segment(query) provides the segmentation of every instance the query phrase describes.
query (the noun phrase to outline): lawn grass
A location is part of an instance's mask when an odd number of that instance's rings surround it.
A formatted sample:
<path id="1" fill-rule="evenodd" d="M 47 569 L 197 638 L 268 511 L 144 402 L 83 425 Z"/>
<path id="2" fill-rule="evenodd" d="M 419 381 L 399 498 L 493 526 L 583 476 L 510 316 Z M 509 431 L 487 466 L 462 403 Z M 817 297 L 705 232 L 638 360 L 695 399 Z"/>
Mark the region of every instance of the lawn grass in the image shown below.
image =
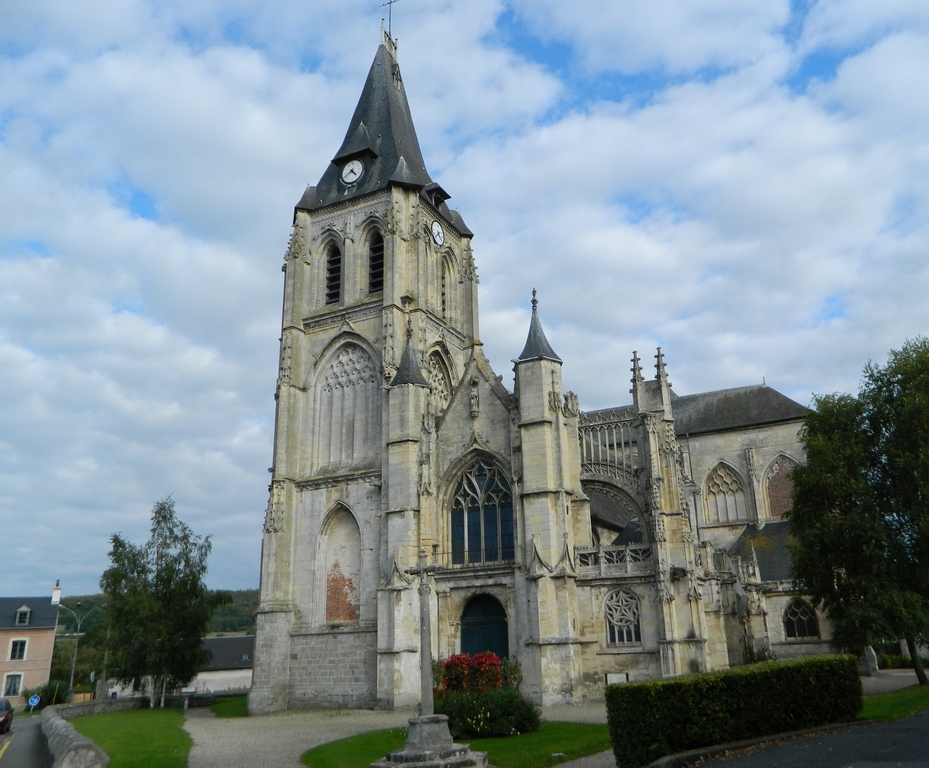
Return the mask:
<path id="1" fill-rule="evenodd" d="M 110 768 L 186 768 L 192 740 L 183 728 L 184 714 L 181 709 L 140 709 L 120 712 L 76 717 L 70 720 L 78 731 L 94 741 L 111 759 Z"/>
<path id="2" fill-rule="evenodd" d="M 558 722 L 544 722 L 539 732 L 503 738 L 462 740 L 470 744 L 473 751 L 488 752 L 488 762 L 499 768 L 542 768 L 611 749 L 607 725 Z M 311 768 L 366 768 L 373 762 L 382 758 L 392 751 L 402 748 L 405 738 L 405 728 L 396 728 L 388 730 L 377 731 L 325 744 L 308 751 L 301 758 L 302 762 Z"/>
<path id="3" fill-rule="evenodd" d="M 916 685 L 891 692 L 871 697 L 865 699 L 860 717 L 864 719 L 883 721 L 892 721 L 915 713 L 929 707 L 929 686 L 922 686 Z"/>
<path id="4" fill-rule="evenodd" d="M 238 696 L 236 697 L 226 698 L 219 700 L 210 707 L 211 711 L 219 718 L 232 718 L 247 717 L 247 696 Z"/>

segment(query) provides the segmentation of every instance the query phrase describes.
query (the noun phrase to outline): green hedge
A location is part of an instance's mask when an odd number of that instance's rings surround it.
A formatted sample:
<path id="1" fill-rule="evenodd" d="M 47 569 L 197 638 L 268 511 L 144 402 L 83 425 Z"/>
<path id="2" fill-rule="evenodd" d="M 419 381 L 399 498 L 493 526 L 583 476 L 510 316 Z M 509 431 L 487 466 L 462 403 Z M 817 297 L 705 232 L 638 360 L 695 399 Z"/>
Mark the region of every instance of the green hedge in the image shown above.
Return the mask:
<path id="1" fill-rule="evenodd" d="M 810 657 L 789 661 L 773 661 L 712 673 L 639 683 L 606 686 L 607 718 L 617 763 L 622 768 L 639 768 L 665 755 L 762 736 L 855 719 L 862 707 L 862 688 L 856 658 L 847 655 Z"/>

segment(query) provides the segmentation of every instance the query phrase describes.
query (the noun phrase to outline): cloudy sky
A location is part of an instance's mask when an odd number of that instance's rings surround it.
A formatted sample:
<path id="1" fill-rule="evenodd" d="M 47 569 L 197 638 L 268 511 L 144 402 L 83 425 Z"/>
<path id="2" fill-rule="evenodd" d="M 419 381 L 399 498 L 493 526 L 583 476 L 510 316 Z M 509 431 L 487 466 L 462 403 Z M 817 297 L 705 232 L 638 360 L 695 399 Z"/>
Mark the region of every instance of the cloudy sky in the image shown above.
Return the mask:
<path id="1" fill-rule="evenodd" d="M 511 385 L 511 363 L 525 342 L 531 288 L 537 287 L 547 336 L 565 362 L 564 379 L 587 409 L 627 403 L 631 350 L 647 359 L 662 345 L 675 389 L 682 394 L 764 382 L 807 405 L 813 392 L 855 391 L 863 364 L 929 329 L 929 3 L 919 0 L 398 0 L 391 22 L 426 164 L 472 230 L 481 283 L 481 335 L 492 363 Z M 256 588 L 271 442 L 282 283 L 281 267 L 294 205 L 338 149 L 380 38 L 384 7 L 368 0 L 0 0 L 0 560 L 4 594 L 48 594 L 59 577 L 66 595 L 96 592 L 113 531 L 142 543 L 154 501 L 173 493 L 180 517 L 215 543 L 208 582 L 215 588 Z"/>

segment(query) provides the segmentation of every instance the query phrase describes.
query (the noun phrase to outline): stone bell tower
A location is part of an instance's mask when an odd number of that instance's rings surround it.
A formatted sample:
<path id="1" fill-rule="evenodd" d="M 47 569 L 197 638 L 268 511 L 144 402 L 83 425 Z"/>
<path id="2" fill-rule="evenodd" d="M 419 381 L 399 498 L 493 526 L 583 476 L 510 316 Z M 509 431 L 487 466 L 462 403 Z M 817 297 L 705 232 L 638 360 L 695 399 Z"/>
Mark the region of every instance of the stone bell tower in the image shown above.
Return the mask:
<path id="1" fill-rule="evenodd" d="M 436 540 L 428 434 L 458 383 L 477 338 L 477 280 L 471 249 L 471 233 L 458 213 L 447 206 L 448 194 L 427 173 L 411 117 L 393 41 L 385 32 L 343 141 L 317 185 L 308 187 L 295 207 L 292 233 L 284 262 L 284 296 L 273 459 L 262 551 L 261 590 L 250 713 L 304 706 L 391 706 L 416 702 L 418 695 L 418 601 L 404 570 L 414 565 L 421 547 L 429 551 Z"/>

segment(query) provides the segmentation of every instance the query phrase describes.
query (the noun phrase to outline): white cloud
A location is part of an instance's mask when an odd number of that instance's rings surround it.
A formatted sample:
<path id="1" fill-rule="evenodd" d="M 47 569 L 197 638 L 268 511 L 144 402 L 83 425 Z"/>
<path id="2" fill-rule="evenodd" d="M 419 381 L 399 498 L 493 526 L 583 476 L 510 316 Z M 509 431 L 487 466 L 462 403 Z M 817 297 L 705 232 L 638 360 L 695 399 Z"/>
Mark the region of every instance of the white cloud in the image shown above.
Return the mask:
<path id="1" fill-rule="evenodd" d="M 704 68 L 725 69 L 746 65 L 780 44 L 776 36 L 789 20 L 789 3 L 785 0 L 754 0 L 689 0 L 673 3 L 656 3 L 645 0 L 626 0 L 622 3 L 594 0 L 566 3 L 555 0 L 517 0 L 514 4 L 519 14 L 534 34 L 544 40 L 566 41 L 571 44 L 575 56 L 584 66 L 598 70 L 613 70 L 629 73 L 656 70 L 674 74 L 695 72 Z"/>
<path id="2" fill-rule="evenodd" d="M 543 324 L 585 408 L 628 403 L 629 357 L 637 349 L 648 371 L 661 344 L 677 391 L 687 393 L 762 381 L 806 403 L 811 391 L 855 390 L 862 365 L 929 327 L 929 209 L 926 188 L 929 131 L 922 82 L 929 60 L 925 10 L 919 1 L 814 3 L 795 46 L 784 37 L 790 4 L 694 2 L 658 9 L 652 4 L 408 0 L 394 8 L 401 64 L 426 162 L 471 227 L 481 281 L 481 335 L 493 366 L 510 381 L 510 362 L 525 342 L 531 288 L 538 287 Z M 282 279 L 279 270 L 294 205 L 306 183 L 315 183 L 340 143 L 376 47 L 378 8 L 355 9 L 334 0 L 309 4 L 205 0 L 158 3 L 137 0 L 76 9 L 69 3 L 3 4 L 0 17 L 0 391 L 0 507 L 11 594 L 46 590 L 59 577 L 69 593 L 95 591 L 113 531 L 142 541 L 153 501 L 173 492 L 181 515 L 200 534 L 214 534 L 212 585 L 255 587 L 271 440 Z M 808 53 L 840 47 L 834 70 L 791 85 Z M 552 61 L 527 33 L 566 44 Z M 629 75 L 648 74 L 628 96 Z"/>

